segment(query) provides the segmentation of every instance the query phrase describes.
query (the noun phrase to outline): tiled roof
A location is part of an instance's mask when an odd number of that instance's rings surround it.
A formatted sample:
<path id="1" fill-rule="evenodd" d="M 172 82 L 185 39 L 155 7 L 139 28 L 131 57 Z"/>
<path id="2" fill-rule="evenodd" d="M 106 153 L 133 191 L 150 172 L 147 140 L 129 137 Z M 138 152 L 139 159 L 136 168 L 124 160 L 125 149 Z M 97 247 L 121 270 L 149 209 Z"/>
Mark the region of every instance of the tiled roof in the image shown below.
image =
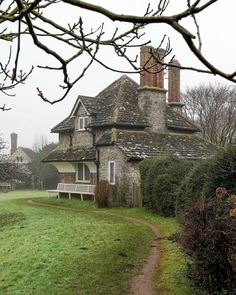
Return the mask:
<path id="1" fill-rule="evenodd" d="M 74 116 L 79 106 L 79 105 L 81 101 L 87 111 L 90 115 L 96 114 L 97 110 L 96 99 L 95 97 L 85 96 L 79 95 L 75 104 L 71 112 L 70 116 Z"/>
<path id="2" fill-rule="evenodd" d="M 23 150 L 26 155 L 32 160 L 35 156 L 36 155 L 34 151 L 32 149 L 25 147 L 18 147 Z"/>
<path id="3" fill-rule="evenodd" d="M 68 117 L 66 118 L 50 130 L 52 131 L 50 132 L 57 133 L 69 131 L 74 129 L 74 122 L 75 118 L 73 115 L 72 117 Z"/>
<path id="4" fill-rule="evenodd" d="M 95 148 L 93 147 L 68 147 L 66 148 L 59 146 L 51 152 L 48 156 L 43 159 L 43 162 L 69 162 L 88 161 L 93 161 L 96 159 L 96 155 Z"/>
<path id="5" fill-rule="evenodd" d="M 116 135 L 109 133 L 105 133 L 97 143 L 97 145 L 108 145 L 115 144 L 126 155 L 129 160 L 141 160 L 149 157 L 161 155 L 170 155 L 170 154 L 178 156 L 182 158 L 191 159 L 204 159 L 212 155 L 216 152 L 216 147 L 212 144 L 197 136 L 188 134 L 159 134 L 151 132 L 143 131 L 125 131 L 117 130 Z"/>
<path id="6" fill-rule="evenodd" d="M 66 132 L 74 129 L 75 114 L 81 100 L 86 109 L 91 116 L 91 122 L 89 127 L 100 127 L 107 126 L 119 128 L 126 127 L 144 128 L 150 125 L 144 115 L 138 106 L 138 94 L 137 90 L 139 86 L 136 82 L 127 76 L 123 75 L 106 88 L 95 97 L 82 96 L 78 96 L 77 102 L 75 104 L 69 117 L 68 117 L 51 129 L 52 132 Z M 174 112 L 168 104 L 166 109 L 167 127 L 172 130 L 179 130 L 191 132 L 196 132 L 201 130 L 190 122 L 186 118 L 175 112 Z"/>
<path id="7" fill-rule="evenodd" d="M 124 74 L 121 78 L 115 81 L 96 96 L 96 107 L 97 105 L 96 116 L 92 117 L 91 127 L 112 126 L 128 126 L 143 127 L 149 126 L 149 124 L 141 111 L 138 107 L 138 98 L 137 89 L 139 86 L 137 83 Z"/>
<path id="8" fill-rule="evenodd" d="M 192 123 L 186 119 L 186 118 L 174 111 L 173 111 L 171 107 L 167 105 L 166 109 L 166 113 L 167 127 L 170 129 L 186 130 L 194 132 L 200 132 L 201 130 Z"/>

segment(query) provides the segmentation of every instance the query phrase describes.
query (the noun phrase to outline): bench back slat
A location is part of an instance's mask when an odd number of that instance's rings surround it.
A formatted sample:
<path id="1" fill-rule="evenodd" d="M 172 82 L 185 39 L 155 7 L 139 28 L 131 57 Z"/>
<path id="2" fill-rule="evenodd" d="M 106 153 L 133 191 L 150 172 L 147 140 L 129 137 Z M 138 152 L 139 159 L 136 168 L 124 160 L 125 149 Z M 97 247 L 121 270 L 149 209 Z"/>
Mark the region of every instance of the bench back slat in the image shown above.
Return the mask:
<path id="1" fill-rule="evenodd" d="M 74 184 L 62 183 L 58 183 L 57 188 L 57 190 L 63 192 L 67 192 L 85 194 L 94 194 L 95 190 L 95 185 L 87 184 Z"/>

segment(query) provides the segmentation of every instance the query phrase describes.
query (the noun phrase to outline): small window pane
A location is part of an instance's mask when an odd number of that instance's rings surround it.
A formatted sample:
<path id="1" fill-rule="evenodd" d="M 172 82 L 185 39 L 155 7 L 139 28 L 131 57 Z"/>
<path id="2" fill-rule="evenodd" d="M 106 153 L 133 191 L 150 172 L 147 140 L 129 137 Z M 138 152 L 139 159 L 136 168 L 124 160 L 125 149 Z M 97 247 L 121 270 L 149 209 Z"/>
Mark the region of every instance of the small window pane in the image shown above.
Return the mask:
<path id="1" fill-rule="evenodd" d="M 83 164 L 78 164 L 78 180 L 83 180 Z"/>
<path id="2" fill-rule="evenodd" d="M 84 172 L 85 176 L 84 174 L 84 180 L 90 180 L 90 172 L 88 167 L 86 167 L 88 166 L 84 164 L 84 170 L 85 174 Z"/>
<path id="3" fill-rule="evenodd" d="M 84 120 L 83 119 L 85 118 L 79 118 L 79 129 L 84 129 Z"/>
<path id="4" fill-rule="evenodd" d="M 115 183 L 115 164 L 114 162 L 110 162 L 109 165 L 109 182 L 111 183 Z"/>

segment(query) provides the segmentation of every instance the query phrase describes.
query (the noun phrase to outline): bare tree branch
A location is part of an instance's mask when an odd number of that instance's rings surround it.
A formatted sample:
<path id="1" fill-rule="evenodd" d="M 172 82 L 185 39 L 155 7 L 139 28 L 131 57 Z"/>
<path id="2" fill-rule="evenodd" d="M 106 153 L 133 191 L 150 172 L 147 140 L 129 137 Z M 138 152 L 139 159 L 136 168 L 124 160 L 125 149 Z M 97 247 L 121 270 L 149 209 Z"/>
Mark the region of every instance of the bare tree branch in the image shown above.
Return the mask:
<path id="1" fill-rule="evenodd" d="M 147 26 L 154 24 L 164 24 L 170 27 L 180 34 L 192 53 L 202 63 L 203 68 L 181 65 L 181 69 L 216 75 L 220 76 L 236 84 L 236 71 L 228 73 L 218 68 L 205 57 L 201 50 L 202 44 L 199 25 L 196 18 L 199 14 L 210 9 L 218 0 L 187 0 L 185 9 L 177 14 L 167 15 L 167 10 L 171 5 L 171 0 L 158 0 L 155 7 L 148 4 L 142 15 L 133 15 L 116 13 L 102 6 L 96 5 L 86 1 L 74 0 L 15 0 L 10 1 L 0 1 L 0 42 L 9 42 L 14 48 L 14 62 L 12 66 L 12 52 L 10 48 L 8 61 L 4 62 L 0 58 L 0 79 L 0 91 L 9 95 L 9 91 L 19 84 L 24 83 L 33 68 L 27 73 L 19 70 L 20 56 L 21 51 L 25 50 L 23 40 L 24 36 L 30 36 L 35 47 L 50 56 L 52 63 L 37 66 L 42 69 L 56 71 L 61 71 L 63 75 L 63 85 L 59 85 L 63 91 L 62 97 L 50 99 L 45 95 L 41 87 L 37 88 L 39 96 L 46 102 L 53 103 L 63 100 L 76 83 L 83 77 L 90 66 L 95 62 L 112 71 L 123 73 L 139 73 L 143 71 L 157 71 L 160 67 L 154 65 L 141 68 L 137 65 L 137 55 L 130 55 L 130 49 L 139 47 L 150 43 L 145 34 Z M 130 25 L 128 29 L 122 29 L 117 25 L 111 34 L 107 34 L 106 25 L 102 23 L 96 28 L 87 28 L 86 17 L 80 16 L 79 21 L 72 21 L 68 20 L 66 24 L 47 14 L 47 10 L 58 7 L 60 10 L 61 5 L 65 7 L 72 7 L 78 9 L 101 15 L 108 21 Z M 127 66 L 123 69 L 115 66 L 102 59 L 98 53 L 104 47 L 112 48 L 115 55 L 123 59 Z M 170 61 L 156 60 L 163 70 L 174 57 L 170 44 L 170 40 L 165 37 L 156 47 L 165 47 L 165 52 Z M 69 70 L 70 66 L 78 60 L 80 61 L 83 56 L 89 57 L 89 61 L 84 65 L 73 79 Z M 196 29 L 196 33 L 192 33 L 188 26 L 183 24 L 183 19 L 192 19 Z M 68 50 L 69 57 L 65 57 L 58 49 L 62 45 Z M 13 26 L 14 30 L 10 28 L 9 23 Z"/>

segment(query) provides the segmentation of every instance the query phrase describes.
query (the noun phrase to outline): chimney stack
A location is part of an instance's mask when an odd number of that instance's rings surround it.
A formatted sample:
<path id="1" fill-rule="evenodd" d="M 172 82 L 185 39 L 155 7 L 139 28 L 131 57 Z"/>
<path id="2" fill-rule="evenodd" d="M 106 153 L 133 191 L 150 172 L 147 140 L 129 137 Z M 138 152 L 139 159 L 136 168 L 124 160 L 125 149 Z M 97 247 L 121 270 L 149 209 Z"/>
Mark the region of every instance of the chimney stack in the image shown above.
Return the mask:
<path id="1" fill-rule="evenodd" d="M 140 75 L 140 87 L 154 87 L 163 89 L 164 87 L 164 67 L 160 64 L 158 64 L 158 60 L 159 61 L 163 63 L 164 62 L 164 58 L 165 50 L 160 48 L 161 49 L 156 49 L 150 46 L 143 46 L 142 48 L 141 46 L 140 59 L 140 68 L 144 70 L 143 71 Z"/>
<path id="2" fill-rule="evenodd" d="M 140 108 L 143 112 L 147 119 L 150 125 L 150 130 L 154 132 L 164 133 L 166 130 L 166 89 L 164 89 L 164 67 L 158 63 L 158 59 L 164 64 L 164 59 L 165 49 L 156 49 L 150 46 L 142 46 L 140 54 L 140 68 L 145 70 L 140 74 L 140 84 L 138 98 L 138 104 Z"/>
<path id="3" fill-rule="evenodd" d="M 11 138 L 11 151 L 10 149 L 11 156 L 17 149 L 17 134 L 16 133 L 12 133 L 10 134 Z"/>
<path id="4" fill-rule="evenodd" d="M 168 70 L 168 104 L 176 111 L 181 114 L 182 112 L 182 108 L 184 104 L 180 102 L 180 69 L 179 67 L 181 66 L 178 60 L 174 59 L 169 65 Z"/>

